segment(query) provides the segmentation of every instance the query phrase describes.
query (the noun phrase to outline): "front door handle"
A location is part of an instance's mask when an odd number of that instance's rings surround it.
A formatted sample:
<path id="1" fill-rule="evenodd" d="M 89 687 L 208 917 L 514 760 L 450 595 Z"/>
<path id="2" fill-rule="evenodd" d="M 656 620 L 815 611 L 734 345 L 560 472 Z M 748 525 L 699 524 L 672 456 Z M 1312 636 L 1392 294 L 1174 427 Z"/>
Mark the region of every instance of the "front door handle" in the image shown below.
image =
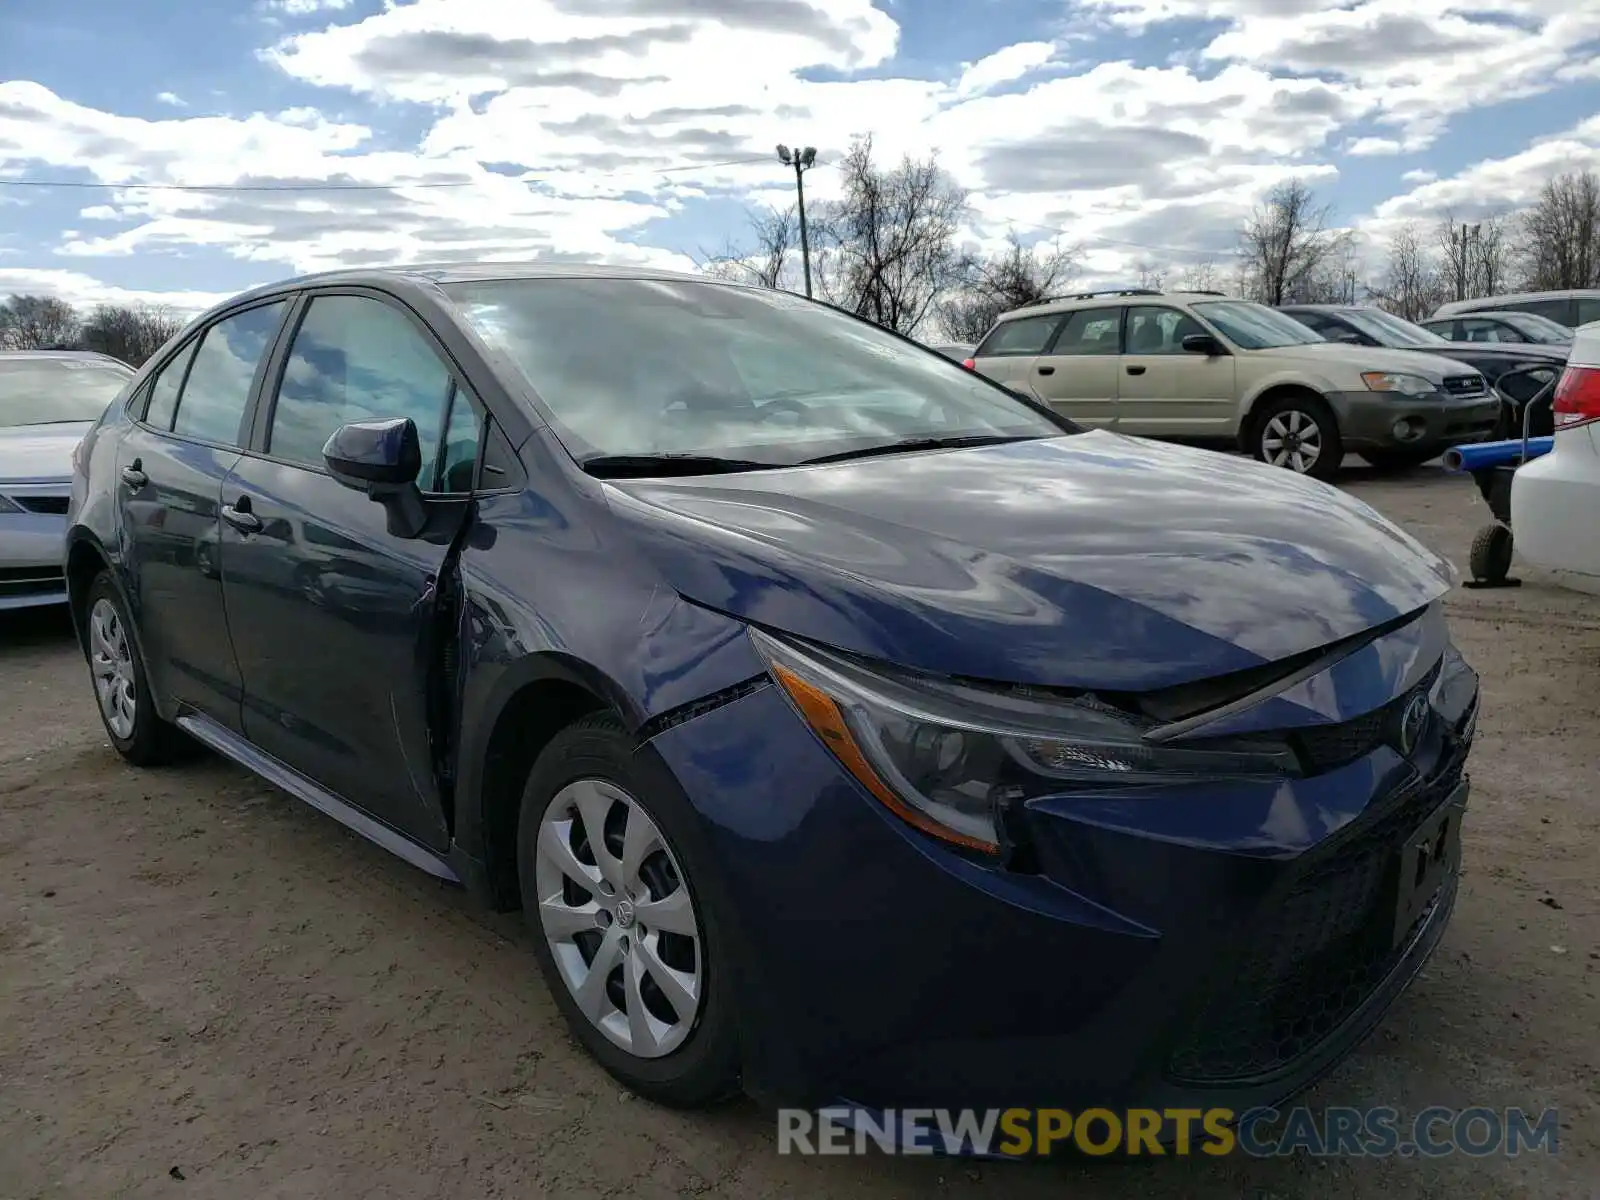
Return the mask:
<path id="1" fill-rule="evenodd" d="M 1038 375 L 1048 376 L 1053 374 L 1056 369 L 1052 366 L 1040 366 L 1036 368 Z"/>
<path id="2" fill-rule="evenodd" d="M 248 499 L 241 496 L 240 506 L 224 505 L 221 510 L 222 517 L 237 529 L 245 533 L 259 532 L 262 527 L 262 522 L 250 509 Z"/>
<path id="3" fill-rule="evenodd" d="M 130 487 L 136 489 L 142 488 L 150 482 L 147 475 L 142 469 L 142 459 L 136 458 L 120 472 L 123 482 Z"/>
<path id="4" fill-rule="evenodd" d="M 1126 369 L 1127 374 L 1135 376 L 1144 374 L 1147 370 L 1146 366 L 1140 365 L 1128 365 Z"/>

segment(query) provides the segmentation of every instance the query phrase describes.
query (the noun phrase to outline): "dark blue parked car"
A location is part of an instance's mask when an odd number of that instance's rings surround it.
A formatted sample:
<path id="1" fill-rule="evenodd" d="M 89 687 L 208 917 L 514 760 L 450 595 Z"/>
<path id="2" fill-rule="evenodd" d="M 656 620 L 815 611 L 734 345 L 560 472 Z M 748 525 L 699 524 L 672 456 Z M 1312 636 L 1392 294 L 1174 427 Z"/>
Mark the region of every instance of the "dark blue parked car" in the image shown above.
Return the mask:
<path id="1" fill-rule="evenodd" d="M 132 762 L 152 765 L 197 739 L 497 909 L 523 908 L 553 994 L 586 1047 L 628 1087 L 667 1104 L 705 1104 L 741 1088 L 768 1101 L 901 1105 L 1254 1104 L 1294 1094 L 1351 1049 L 1430 955 L 1452 911 L 1478 682 L 1450 643 L 1441 606 L 1450 567 L 1365 506 L 1326 485 L 1236 458 L 1078 428 L 934 352 L 828 307 L 781 293 L 663 273 L 494 265 L 330 274 L 260 289 L 211 311 L 149 361 L 78 450 L 66 562 L 72 605 L 110 740 Z"/>

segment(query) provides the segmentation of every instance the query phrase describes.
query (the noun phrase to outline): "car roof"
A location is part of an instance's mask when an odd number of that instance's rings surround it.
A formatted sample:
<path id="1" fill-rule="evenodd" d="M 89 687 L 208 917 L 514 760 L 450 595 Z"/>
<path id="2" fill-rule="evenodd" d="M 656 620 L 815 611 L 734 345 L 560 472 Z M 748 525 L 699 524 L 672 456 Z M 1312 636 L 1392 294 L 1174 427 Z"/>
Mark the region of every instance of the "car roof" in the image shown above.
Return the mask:
<path id="1" fill-rule="evenodd" d="M 1440 318 L 1479 312 L 1503 311 L 1501 306 L 1509 304 L 1600 296 L 1600 288 L 1576 288 L 1529 292 L 1511 293 L 1443 303 L 1435 309 L 1432 318 Z"/>
<path id="2" fill-rule="evenodd" d="M 340 269 L 298 276 L 270 283 L 235 295 L 223 303 L 225 307 L 294 290 L 331 285 L 384 287 L 398 282 L 416 285 L 439 285 L 521 279 L 598 278 L 692 282 L 748 290 L 754 285 L 694 273 L 645 267 L 587 263 L 532 261 L 429 263 Z"/>
<path id="3" fill-rule="evenodd" d="M 132 371 L 132 367 L 124 361 L 113 356 L 94 351 L 72 350 L 14 350 L 0 352 L 0 362 L 19 361 L 88 361 L 114 365 Z"/>
<path id="4" fill-rule="evenodd" d="M 1087 308 L 1104 307 L 1119 307 L 1132 304 L 1155 303 L 1162 301 L 1193 301 L 1197 299 L 1241 301 L 1222 292 L 1203 290 L 1175 290 L 1163 291 L 1136 288 L 1090 292 L 1054 298 L 1001 313 L 996 319 L 996 324 L 1026 316 L 1053 315 Z"/>

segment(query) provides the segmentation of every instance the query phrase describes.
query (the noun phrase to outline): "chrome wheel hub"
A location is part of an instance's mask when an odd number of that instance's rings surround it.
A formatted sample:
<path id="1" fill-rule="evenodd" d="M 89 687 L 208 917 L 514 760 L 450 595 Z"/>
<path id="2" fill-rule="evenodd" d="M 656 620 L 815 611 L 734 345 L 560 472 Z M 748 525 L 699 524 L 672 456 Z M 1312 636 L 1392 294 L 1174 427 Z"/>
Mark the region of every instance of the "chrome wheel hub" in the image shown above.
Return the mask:
<path id="1" fill-rule="evenodd" d="M 591 778 L 564 787 L 549 805 L 539 830 L 535 867 L 540 925 L 562 979 L 585 1017 L 618 1047 L 641 1058 L 663 1057 L 681 1046 L 692 1029 L 704 997 L 704 959 L 699 922 L 679 865 L 658 826 L 636 799 L 615 784 Z"/>
<path id="2" fill-rule="evenodd" d="M 1323 435 L 1319 425 L 1310 414 L 1297 410 L 1289 410 L 1275 415 L 1268 420 L 1262 435 L 1262 448 L 1265 461 L 1301 473 L 1311 470 L 1322 454 Z"/>
<path id="3" fill-rule="evenodd" d="M 106 598 L 95 601 L 89 616 L 90 660 L 97 698 L 106 725 L 117 738 L 126 739 L 132 735 L 137 712 L 136 686 L 128 637 L 115 606 Z"/>

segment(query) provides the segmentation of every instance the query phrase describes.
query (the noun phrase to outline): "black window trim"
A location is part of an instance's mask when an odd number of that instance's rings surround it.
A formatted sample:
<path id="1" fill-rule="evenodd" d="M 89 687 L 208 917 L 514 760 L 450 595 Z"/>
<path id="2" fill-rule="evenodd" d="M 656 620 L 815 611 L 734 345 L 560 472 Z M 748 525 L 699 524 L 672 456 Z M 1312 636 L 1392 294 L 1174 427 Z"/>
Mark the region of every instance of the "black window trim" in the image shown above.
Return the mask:
<path id="1" fill-rule="evenodd" d="M 521 473 L 505 486 L 489 489 L 480 487 L 490 425 L 501 423 L 473 383 L 425 319 L 399 296 L 376 286 L 349 284 L 332 284 L 302 289 L 292 294 L 293 303 L 267 361 L 269 370 L 257 382 L 257 398 L 244 454 L 251 458 L 332 478 L 325 466 L 293 460 L 271 454 L 267 449 L 281 382 L 296 337 L 313 301 L 321 297 L 346 296 L 377 301 L 399 312 L 437 356 L 450 378 L 444 410 L 446 423 L 457 391 L 464 387 L 475 410 L 482 419 L 478 455 L 474 469 L 474 489 L 468 494 L 422 491 L 425 500 L 443 502 L 461 502 L 477 496 L 503 495 L 520 491 L 526 485 Z"/>

